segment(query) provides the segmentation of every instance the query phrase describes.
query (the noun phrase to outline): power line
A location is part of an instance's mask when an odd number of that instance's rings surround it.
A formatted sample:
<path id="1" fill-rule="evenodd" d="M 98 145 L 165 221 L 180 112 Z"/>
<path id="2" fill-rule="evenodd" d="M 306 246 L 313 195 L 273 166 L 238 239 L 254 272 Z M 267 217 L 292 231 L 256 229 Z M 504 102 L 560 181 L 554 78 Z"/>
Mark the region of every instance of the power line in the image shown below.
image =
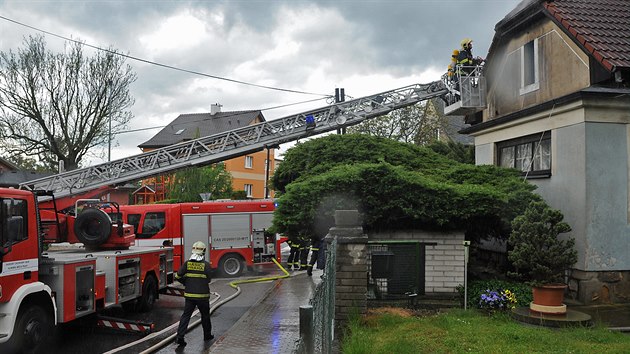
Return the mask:
<path id="1" fill-rule="evenodd" d="M 25 27 L 56 37 L 75 43 L 89 47 L 115 55 L 118 55 L 133 60 L 157 66 L 169 69 L 192 74 L 225 81 L 251 86 L 261 88 L 285 92 L 320 96 L 327 97 L 332 96 L 329 95 L 304 91 L 280 88 L 271 86 L 261 85 L 223 77 L 207 74 L 192 70 L 184 69 L 173 66 L 152 61 L 114 51 L 115 50 L 106 49 L 93 45 L 69 38 L 19 22 L 0 15 L 0 19 L 14 23 L 21 26 Z"/>
<path id="2" fill-rule="evenodd" d="M 227 118 L 233 116 L 239 115 L 246 111 L 263 111 L 277 109 L 286 107 L 296 105 L 313 102 L 325 99 L 329 99 L 326 97 L 324 98 L 319 98 L 300 102 L 287 104 L 260 109 L 254 110 L 244 110 L 232 112 L 226 115 L 222 115 L 222 118 Z M 118 135 L 136 132 L 149 130 L 158 129 L 166 127 L 166 126 L 156 126 L 122 131 L 115 133 Z M 190 123 L 199 122 L 203 121 L 205 119 L 200 119 L 196 120 L 187 121 L 186 124 Z"/>

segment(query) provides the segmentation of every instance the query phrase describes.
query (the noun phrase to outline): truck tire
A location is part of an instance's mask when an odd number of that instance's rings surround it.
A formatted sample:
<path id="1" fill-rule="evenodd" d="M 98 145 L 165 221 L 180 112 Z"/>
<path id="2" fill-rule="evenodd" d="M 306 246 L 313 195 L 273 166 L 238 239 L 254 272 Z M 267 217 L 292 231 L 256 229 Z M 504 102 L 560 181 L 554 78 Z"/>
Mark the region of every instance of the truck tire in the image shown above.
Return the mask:
<path id="1" fill-rule="evenodd" d="M 75 221 L 74 230 L 77 238 L 87 246 L 97 246 L 107 241 L 111 235 L 112 223 L 111 218 L 104 211 L 94 208 L 88 208 L 79 214 Z"/>
<path id="2" fill-rule="evenodd" d="M 138 298 L 137 305 L 136 307 L 138 312 L 146 312 L 150 311 L 153 307 L 157 299 L 158 295 L 158 286 L 156 278 L 152 275 L 149 275 L 145 278 L 143 286 L 141 298 Z"/>
<path id="3" fill-rule="evenodd" d="M 219 264 L 219 268 L 222 274 L 229 277 L 236 277 L 240 276 L 243 271 L 244 267 L 242 258 L 238 255 L 234 254 L 228 254 L 223 256 Z"/>
<path id="4" fill-rule="evenodd" d="M 52 332 L 52 319 L 46 312 L 44 308 L 38 305 L 32 305 L 27 308 L 19 311 L 14 332 L 9 344 L 9 352 L 15 351 L 21 353 L 42 353 L 48 349 L 46 344 Z"/>

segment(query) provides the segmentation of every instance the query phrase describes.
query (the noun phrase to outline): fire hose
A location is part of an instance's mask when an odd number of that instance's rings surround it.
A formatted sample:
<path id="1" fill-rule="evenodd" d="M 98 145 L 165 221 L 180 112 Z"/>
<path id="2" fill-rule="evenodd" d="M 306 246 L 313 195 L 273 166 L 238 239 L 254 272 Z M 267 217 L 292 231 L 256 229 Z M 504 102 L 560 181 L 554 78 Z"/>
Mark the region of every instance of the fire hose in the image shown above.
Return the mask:
<path id="1" fill-rule="evenodd" d="M 221 301 L 213 305 L 210 309 L 210 315 L 219 307 L 235 298 L 241 293 L 241 288 L 237 285 L 242 284 L 276 280 L 290 277 L 289 272 L 273 257 L 273 262 L 277 265 L 284 274 L 276 276 L 268 277 L 254 278 L 242 280 L 237 280 L 229 283 L 230 286 L 236 290 L 233 294 Z M 171 330 L 179 324 L 175 323 L 160 331 L 152 334 L 142 339 L 117 348 L 103 354 L 112 354 L 143 342 Z M 174 333 L 141 352 L 141 354 L 148 354 L 153 353 L 172 342 L 176 337 L 176 333 Z M 189 324 L 187 332 L 201 323 L 201 319 L 198 319 Z M 193 315 L 194 317 L 200 312 L 196 309 Z"/>

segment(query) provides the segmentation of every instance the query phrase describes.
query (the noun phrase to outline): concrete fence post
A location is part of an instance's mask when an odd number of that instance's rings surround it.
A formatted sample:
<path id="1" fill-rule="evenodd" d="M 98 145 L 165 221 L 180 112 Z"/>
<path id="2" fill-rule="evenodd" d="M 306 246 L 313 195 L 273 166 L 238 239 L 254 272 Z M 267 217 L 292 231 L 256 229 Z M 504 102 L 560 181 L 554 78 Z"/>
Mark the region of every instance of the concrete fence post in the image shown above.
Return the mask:
<path id="1" fill-rule="evenodd" d="M 335 227 L 330 229 L 327 238 L 336 238 L 337 242 L 336 262 L 335 301 L 335 313 L 336 329 L 343 329 L 352 313 L 365 314 L 367 310 L 367 277 L 368 269 L 367 265 L 368 237 L 363 231 L 361 217 L 357 210 L 336 210 L 335 215 Z"/>
<path id="2" fill-rule="evenodd" d="M 314 341 L 313 330 L 314 332 L 313 323 L 314 322 L 313 315 L 313 306 L 309 305 L 305 305 L 299 307 L 299 323 L 300 337 L 304 344 L 305 353 L 310 354 L 314 353 Z"/>

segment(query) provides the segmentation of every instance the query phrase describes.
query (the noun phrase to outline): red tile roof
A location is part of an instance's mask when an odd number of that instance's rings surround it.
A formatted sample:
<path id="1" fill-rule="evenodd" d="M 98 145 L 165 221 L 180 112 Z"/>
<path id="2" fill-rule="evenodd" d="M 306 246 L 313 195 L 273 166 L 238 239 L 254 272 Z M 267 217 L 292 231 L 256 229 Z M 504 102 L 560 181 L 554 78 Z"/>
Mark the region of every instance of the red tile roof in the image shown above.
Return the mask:
<path id="1" fill-rule="evenodd" d="M 556 0 L 542 3 L 546 10 L 598 61 L 607 69 L 611 71 L 616 67 L 630 68 L 630 0 Z"/>

